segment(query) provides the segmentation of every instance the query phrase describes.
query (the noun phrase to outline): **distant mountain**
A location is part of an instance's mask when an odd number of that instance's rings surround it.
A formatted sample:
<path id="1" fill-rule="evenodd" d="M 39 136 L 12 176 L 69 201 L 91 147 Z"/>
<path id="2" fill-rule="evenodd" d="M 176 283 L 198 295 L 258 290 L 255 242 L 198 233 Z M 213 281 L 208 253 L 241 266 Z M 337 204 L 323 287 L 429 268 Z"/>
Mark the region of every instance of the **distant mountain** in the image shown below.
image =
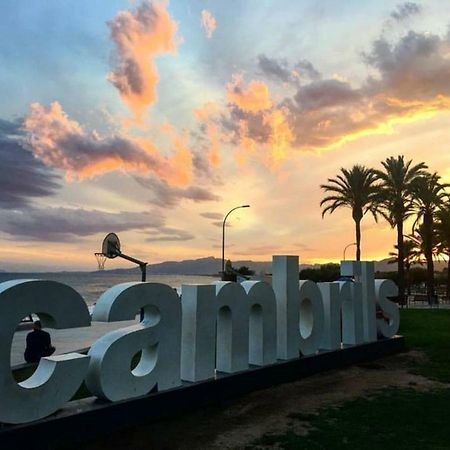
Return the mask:
<path id="1" fill-rule="evenodd" d="M 179 261 L 169 261 L 147 265 L 147 273 L 157 275 L 217 275 L 221 270 L 221 259 L 210 256 L 209 257 Z M 233 267 L 238 268 L 242 266 L 247 266 L 258 275 L 262 272 L 267 274 L 272 272 L 272 265 L 271 261 L 232 260 Z M 0 273 L 55 273 L 60 272 L 63 270 L 56 271 L 51 268 L 38 267 L 12 267 L 10 270 L 0 269 Z M 396 271 L 396 264 L 388 264 L 389 258 L 379 261 L 375 261 L 375 270 L 382 272 Z M 110 273 L 126 274 L 129 273 L 140 273 L 139 266 L 129 268 L 105 270 L 105 274 Z M 435 262 L 435 270 L 440 271 L 447 267 L 447 262 Z M 306 268 L 319 268 L 320 264 L 301 264 L 299 270 Z M 83 271 L 69 269 L 64 272 L 76 273 L 75 272 L 83 273 Z M 416 266 L 420 268 L 426 266 Z"/>
<path id="2" fill-rule="evenodd" d="M 147 267 L 147 273 L 157 275 L 217 275 L 221 270 L 221 259 L 210 256 L 205 258 L 177 261 L 168 261 L 156 264 L 149 264 Z M 234 268 L 239 268 L 242 266 L 247 266 L 257 274 L 264 273 L 271 273 L 272 269 L 272 261 L 237 260 L 233 260 L 232 263 Z M 380 261 L 375 261 L 375 271 L 385 272 L 396 271 L 396 264 L 389 264 L 390 258 L 387 258 Z M 108 273 L 135 273 L 139 272 L 139 267 L 127 269 L 119 269 L 107 270 Z M 306 268 L 319 268 L 320 264 L 301 264 L 299 270 Z M 446 267 L 446 263 L 442 262 L 435 262 L 435 270 L 439 271 Z"/>
<path id="3" fill-rule="evenodd" d="M 176 261 L 168 261 L 156 264 L 149 264 L 147 267 L 147 273 L 157 275 L 217 275 L 221 270 L 221 259 L 210 256 L 203 258 L 190 260 Z M 238 268 L 242 266 L 246 266 L 258 273 L 262 272 L 266 273 L 271 271 L 271 261 L 259 262 L 248 260 L 241 260 L 239 261 L 233 261 L 233 267 Z M 110 273 L 123 273 L 140 271 L 137 267 L 132 269 L 116 269 L 108 271 Z"/>

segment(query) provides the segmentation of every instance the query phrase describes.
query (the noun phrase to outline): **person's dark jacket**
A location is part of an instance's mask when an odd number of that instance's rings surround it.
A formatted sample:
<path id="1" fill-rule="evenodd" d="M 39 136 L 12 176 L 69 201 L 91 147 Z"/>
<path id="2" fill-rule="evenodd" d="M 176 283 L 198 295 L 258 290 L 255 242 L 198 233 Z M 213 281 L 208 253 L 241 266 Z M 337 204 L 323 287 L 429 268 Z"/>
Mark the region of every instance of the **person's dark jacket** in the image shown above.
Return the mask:
<path id="1" fill-rule="evenodd" d="M 51 344 L 51 340 L 50 335 L 48 332 L 41 330 L 34 330 L 27 334 L 26 341 L 26 349 L 24 355 L 25 360 L 30 363 L 37 362 L 44 356 L 50 356 L 56 350 Z"/>

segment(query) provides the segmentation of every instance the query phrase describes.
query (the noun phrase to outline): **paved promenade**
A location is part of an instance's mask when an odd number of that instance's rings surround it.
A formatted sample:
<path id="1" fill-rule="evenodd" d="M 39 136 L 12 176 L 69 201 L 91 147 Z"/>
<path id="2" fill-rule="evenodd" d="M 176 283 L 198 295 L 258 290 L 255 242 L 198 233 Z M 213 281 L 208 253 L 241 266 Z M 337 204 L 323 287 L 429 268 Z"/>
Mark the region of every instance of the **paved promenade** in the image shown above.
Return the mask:
<path id="1" fill-rule="evenodd" d="M 128 321 L 108 323 L 98 322 L 93 322 L 90 327 L 77 328 L 60 330 L 46 329 L 51 335 L 52 343 L 56 348 L 55 354 L 61 354 L 88 347 L 100 337 L 110 331 L 132 325 L 138 321 Z M 15 333 L 11 352 L 11 365 L 14 366 L 20 364 L 25 363 L 23 356 L 25 348 L 26 336 L 31 330 L 24 330 Z"/>

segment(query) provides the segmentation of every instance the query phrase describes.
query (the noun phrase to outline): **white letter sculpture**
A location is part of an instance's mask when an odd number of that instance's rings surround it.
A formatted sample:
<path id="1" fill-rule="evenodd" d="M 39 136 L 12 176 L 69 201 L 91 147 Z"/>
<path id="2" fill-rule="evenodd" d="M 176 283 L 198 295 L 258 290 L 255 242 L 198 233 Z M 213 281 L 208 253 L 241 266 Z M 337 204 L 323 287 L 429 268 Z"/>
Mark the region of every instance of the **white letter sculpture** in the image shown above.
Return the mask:
<path id="1" fill-rule="evenodd" d="M 215 289 L 215 285 L 182 285 L 182 339 L 181 362 L 181 378 L 186 381 L 194 382 L 212 378 L 214 377 L 215 365 L 216 318 Z"/>
<path id="2" fill-rule="evenodd" d="M 400 315 L 398 305 L 387 298 L 390 297 L 394 297 L 398 296 L 398 289 L 394 282 L 390 280 L 375 280 L 375 290 L 376 300 L 383 312 L 384 317 L 377 319 L 377 329 L 379 334 L 385 338 L 389 338 L 395 336 L 399 328 L 400 322 Z"/>
<path id="3" fill-rule="evenodd" d="M 341 348 L 341 343 L 347 345 L 355 345 L 363 342 L 363 328 L 361 290 L 361 284 L 348 282 L 328 282 L 318 284 L 322 294 L 325 318 L 325 325 L 321 344 L 321 348 L 327 350 L 337 350 Z"/>
<path id="4" fill-rule="evenodd" d="M 362 298 L 363 322 L 364 342 L 373 342 L 377 340 L 376 310 L 375 295 L 374 262 L 346 261 L 341 261 L 341 275 L 354 277 L 355 283 L 362 283 Z"/>
<path id="5" fill-rule="evenodd" d="M 272 283 L 277 302 L 277 354 L 278 358 L 284 360 L 298 358 L 300 351 L 304 356 L 316 353 L 320 348 L 321 337 L 324 325 L 324 317 L 321 293 L 315 283 L 307 280 L 299 281 L 299 263 L 298 256 L 273 256 L 272 270 L 273 274 Z"/>
<path id="6" fill-rule="evenodd" d="M 276 362 L 277 334 L 276 330 L 277 320 L 276 300 L 275 295 L 271 286 L 264 282 L 258 281 L 246 281 L 240 284 L 244 287 L 247 294 L 247 302 L 249 309 L 249 363 L 258 366 L 264 366 Z"/>
<path id="7" fill-rule="evenodd" d="M 249 311 L 246 292 L 240 284 L 231 282 L 216 282 L 217 323 L 216 364 L 216 369 L 221 372 L 232 373 L 248 369 L 249 361 Z"/>
<path id="8" fill-rule="evenodd" d="M 224 372 L 231 373 L 247 369 L 249 364 L 261 366 L 276 362 L 276 300 L 272 288 L 266 283 L 258 281 L 247 281 L 240 284 L 225 282 L 219 282 L 214 285 L 206 285 L 200 286 L 182 285 L 182 333 L 181 372 L 183 380 L 194 382 L 214 377 L 214 371 L 217 364 L 217 370 Z"/>
<path id="9" fill-rule="evenodd" d="M 93 344 L 89 352 L 91 359 L 86 383 L 90 391 L 97 396 L 114 402 L 147 394 L 157 385 L 159 391 L 175 387 L 180 385 L 181 314 L 181 302 L 175 290 L 167 285 L 156 283 L 124 283 L 115 286 L 104 293 L 97 302 L 93 314 L 93 320 L 109 322 L 135 319 L 137 312 L 143 307 L 145 317 L 141 323 L 107 333 Z M 131 371 L 132 358 L 141 350 L 141 357 L 137 366 Z"/>
<path id="10" fill-rule="evenodd" d="M 53 281 L 33 280 L 17 280 L 0 283 L 0 315 L 1 319 L 0 338 L 0 422 L 16 424 L 28 422 L 45 417 L 55 412 L 71 399 L 83 381 L 88 367 L 89 357 L 76 353 L 42 358 L 35 372 L 25 381 L 18 383 L 14 380 L 10 366 L 10 353 L 11 345 L 16 328 L 23 318 L 33 313 L 37 314 L 44 327 L 60 329 L 90 326 L 90 318 L 88 309 L 82 297 L 71 287 Z"/>

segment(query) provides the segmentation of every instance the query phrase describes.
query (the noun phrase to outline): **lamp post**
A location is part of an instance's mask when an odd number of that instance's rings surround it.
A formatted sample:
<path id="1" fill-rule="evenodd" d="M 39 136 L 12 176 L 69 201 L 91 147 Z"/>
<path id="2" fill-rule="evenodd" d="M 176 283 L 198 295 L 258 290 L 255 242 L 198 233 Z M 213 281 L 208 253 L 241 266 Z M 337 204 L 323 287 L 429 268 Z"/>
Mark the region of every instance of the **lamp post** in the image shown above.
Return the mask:
<path id="1" fill-rule="evenodd" d="M 343 259 L 345 262 L 346 258 L 346 251 L 348 247 L 352 246 L 356 246 L 358 244 L 354 243 L 352 243 L 348 244 L 344 249 L 343 254 Z"/>
<path id="2" fill-rule="evenodd" d="M 225 229 L 226 221 L 229 215 L 234 211 L 241 208 L 247 208 L 251 206 L 249 205 L 242 205 L 236 207 L 232 209 L 225 215 L 222 228 L 223 228 L 222 239 L 222 281 L 224 277 L 225 261 Z"/>

